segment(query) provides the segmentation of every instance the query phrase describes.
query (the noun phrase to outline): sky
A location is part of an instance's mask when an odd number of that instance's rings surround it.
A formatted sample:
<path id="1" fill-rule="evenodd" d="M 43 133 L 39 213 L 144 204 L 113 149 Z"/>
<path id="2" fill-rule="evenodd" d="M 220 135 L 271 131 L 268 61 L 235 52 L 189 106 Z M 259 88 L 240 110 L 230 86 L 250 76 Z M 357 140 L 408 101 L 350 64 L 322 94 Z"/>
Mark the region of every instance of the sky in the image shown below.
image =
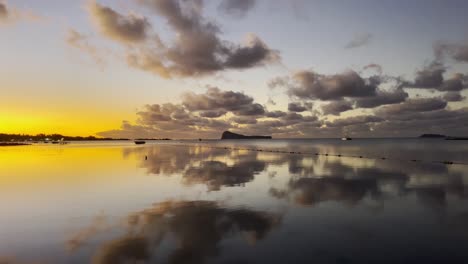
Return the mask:
<path id="1" fill-rule="evenodd" d="M 468 136 L 468 31 L 467 2 L 460 0 L 373 1 L 369 0 L 338 1 L 222 0 L 66 0 L 0 0 L 0 133 L 58 133 L 74 136 L 177 138 L 218 138 L 224 129 L 246 134 L 272 135 L 277 138 L 304 137 L 397 137 L 416 136 L 423 133 L 438 133 L 456 136 Z"/>

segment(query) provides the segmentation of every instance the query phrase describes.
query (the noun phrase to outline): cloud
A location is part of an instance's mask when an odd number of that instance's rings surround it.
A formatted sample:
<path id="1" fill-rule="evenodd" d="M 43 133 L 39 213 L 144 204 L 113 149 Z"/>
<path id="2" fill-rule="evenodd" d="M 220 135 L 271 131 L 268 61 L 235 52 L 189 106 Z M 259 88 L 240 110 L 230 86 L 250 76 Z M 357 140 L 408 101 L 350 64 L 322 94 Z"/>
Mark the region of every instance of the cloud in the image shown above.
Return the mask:
<path id="1" fill-rule="evenodd" d="M 266 112 L 265 116 L 271 118 L 276 118 L 284 116 L 288 113 L 281 111 L 276 110 L 278 111 Z"/>
<path id="2" fill-rule="evenodd" d="M 460 91 L 464 89 L 468 88 L 468 79 L 466 75 L 460 73 L 456 73 L 450 79 L 446 79 L 438 89 L 440 91 Z"/>
<path id="3" fill-rule="evenodd" d="M 229 120 L 232 121 L 238 124 L 256 124 L 258 122 L 256 117 L 248 116 L 237 116 L 239 117 L 234 117 Z"/>
<path id="4" fill-rule="evenodd" d="M 270 89 L 272 89 L 272 90 L 277 88 L 284 87 L 288 86 L 288 85 L 290 81 L 289 77 L 285 76 L 287 77 L 276 77 L 270 80 L 269 80 L 267 84 Z"/>
<path id="5" fill-rule="evenodd" d="M 90 1 L 88 7 L 90 15 L 102 34 L 111 39 L 124 43 L 136 43 L 145 41 L 148 37 L 151 26 L 146 18 L 133 14 L 123 15 L 111 8 L 100 4 L 95 1 Z"/>
<path id="6" fill-rule="evenodd" d="M 99 132 L 98 135 L 107 137 L 132 138 L 138 137 L 177 138 L 218 138 L 223 130 L 231 130 L 246 134 L 253 134 L 257 132 L 266 133 L 273 132 L 282 133 L 297 132 L 297 126 L 306 125 L 319 126 L 318 116 L 312 115 L 302 115 L 295 112 L 274 111 L 270 112 L 263 106 L 255 102 L 252 97 L 240 92 L 228 91 L 223 91 L 215 87 L 209 87 L 205 93 L 197 94 L 192 92 L 184 93 L 180 104 L 171 103 L 147 105 L 141 110 L 137 112 L 137 121 L 135 125 L 124 120 L 120 129 Z M 304 106 L 310 108 L 309 104 Z"/>
<path id="7" fill-rule="evenodd" d="M 455 73 L 451 78 L 447 79 L 443 78 L 447 68 L 440 61 L 434 61 L 428 65 L 421 70 L 417 71 L 415 79 L 413 82 L 404 82 L 403 87 L 407 88 L 411 88 L 432 89 L 442 91 L 460 91 L 464 89 L 468 88 L 467 76 L 461 73 Z"/>
<path id="8" fill-rule="evenodd" d="M 313 71 L 307 70 L 300 71 L 295 73 L 290 76 L 277 77 L 272 79 L 268 84 L 270 88 L 274 88 L 281 87 L 285 88 L 288 95 L 300 101 L 304 105 L 311 104 L 313 100 L 330 101 L 338 101 L 336 102 L 330 102 L 322 108 L 327 113 L 336 115 L 343 111 L 349 110 L 355 108 L 374 108 L 383 105 L 396 104 L 405 101 L 409 95 L 403 89 L 402 81 L 398 78 L 393 77 L 382 74 L 380 65 L 375 64 L 371 64 L 364 67 L 364 69 L 376 69 L 379 75 L 373 75 L 369 77 L 363 77 L 355 71 L 350 70 L 342 73 L 327 75 L 320 74 Z"/>
<path id="9" fill-rule="evenodd" d="M 189 111 L 215 111 L 213 110 L 229 112 L 230 111 L 237 115 L 262 115 L 265 111 L 263 106 L 257 103 L 255 103 L 253 98 L 240 92 L 227 91 L 223 91 L 215 87 L 211 87 L 203 94 L 196 94 L 192 92 L 187 92 L 182 95 L 182 103 Z"/>
<path id="10" fill-rule="evenodd" d="M 434 45 L 434 50 L 435 56 L 439 59 L 441 59 L 447 56 L 458 62 L 464 63 L 468 62 L 468 44 L 464 43 L 460 44 L 444 43 L 440 42 Z"/>
<path id="11" fill-rule="evenodd" d="M 89 55 L 95 63 L 101 66 L 105 65 L 105 60 L 103 52 L 95 46 L 89 43 L 88 37 L 86 35 L 82 34 L 77 31 L 73 29 L 69 29 L 65 40 L 67 44 L 71 47 L 75 48 Z"/>
<path id="12" fill-rule="evenodd" d="M 440 98 L 411 98 L 402 103 L 384 106 L 376 110 L 377 114 L 385 116 L 403 116 L 406 114 L 426 112 L 444 109 L 447 105 L 447 102 Z"/>
<path id="13" fill-rule="evenodd" d="M 402 136 L 416 136 L 423 133 L 435 133 L 459 136 L 467 135 L 468 127 L 468 108 L 460 108 L 462 109 L 452 110 L 442 109 L 430 111 L 419 112 L 415 111 L 411 112 L 405 112 L 393 113 L 389 115 L 383 112 L 382 116 L 386 121 L 375 125 L 373 133 L 376 134 L 388 134 Z"/>
<path id="14" fill-rule="evenodd" d="M 346 97 L 365 97 L 375 95 L 377 87 L 381 84 L 381 80 L 378 76 L 374 76 L 367 79 L 362 78 L 357 72 L 351 70 L 340 74 L 330 75 L 321 75 L 311 71 L 302 71 L 298 72 L 293 75 L 293 83 L 288 85 L 288 95 L 303 99 L 335 100 L 340 100 Z"/>
<path id="15" fill-rule="evenodd" d="M 443 96 L 443 99 L 448 102 L 455 102 L 462 101 L 467 98 L 466 97 L 461 95 L 460 92 L 448 91 L 450 92 L 446 92 Z"/>
<path id="16" fill-rule="evenodd" d="M 164 19 L 169 27 L 169 33 L 175 37 L 171 40 L 163 41 L 156 32 L 152 32 L 152 27 L 147 18 L 133 14 L 123 15 L 109 7 L 93 2 L 90 6 L 90 13 L 102 33 L 109 38 L 124 44 L 133 44 L 126 49 L 126 61 L 129 66 L 158 75 L 164 78 L 181 77 L 195 77 L 214 73 L 230 69 L 239 70 L 276 63 L 281 60 L 279 52 L 270 48 L 257 36 L 251 33 L 247 35 L 243 43 L 238 44 L 221 38 L 221 30 L 219 25 L 206 19 L 203 14 L 203 1 L 195 0 L 184 1 L 180 0 L 139 0 L 138 3 L 149 9 Z"/>
<path id="17" fill-rule="evenodd" d="M 8 10 L 6 4 L 7 3 L 0 2 L 0 21 L 6 21 L 6 20 L 8 17 Z"/>
<path id="18" fill-rule="evenodd" d="M 373 63 L 371 64 L 369 64 L 363 67 L 363 70 L 374 69 L 379 75 L 383 73 L 383 69 L 381 65 Z"/>
<path id="19" fill-rule="evenodd" d="M 222 116 L 226 114 L 227 112 L 226 110 L 222 109 L 217 109 L 219 110 L 214 110 L 204 111 L 200 112 L 200 116 L 202 117 L 213 118 L 217 118 Z"/>
<path id="20" fill-rule="evenodd" d="M 372 41 L 373 35 L 369 33 L 365 33 L 363 34 L 359 34 L 355 35 L 353 39 L 348 43 L 345 46 L 346 49 L 349 49 L 361 47 L 367 45 Z"/>
<path id="21" fill-rule="evenodd" d="M 345 127 L 355 125 L 367 124 L 372 123 L 376 123 L 384 121 L 384 119 L 380 117 L 368 115 L 359 115 L 361 116 L 356 116 L 339 119 L 336 119 L 332 121 L 324 123 L 329 127 Z"/>
<path id="22" fill-rule="evenodd" d="M 292 102 L 288 104 L 288 111 L 295 112 L 303 112 L 307 110 L 307 107 L 302 105 L 301 104 Z"/>
<path id="23" fill-rule="evenodd" d="M 338 115 L 342 112 L 344 112 L 353 109 L 353 105 L 352 102 L 344 100 L 339 100 L 341 101 L 333 101 L 330 103 L 323 105 L 322 108 L 321 108 L 324 115 L 330 115 L 328 114 L 334 115 Z"/>
<path id="24" fill-rule="evenodd" d="M 408 98 L 408 94 L 402 88 L 398 88 L 393 91 L 387 91 L 378 89 L 376 95 L 372 97 L 359 98 L 355 100 L 356 104 L 356 108 L 372 108 L 377 107 L 382 105 L 395 104 L 400 103 L 404 101 Z"/>
<path id="25" fill-rule="evenodd" d="M 187 92 L 182 95 L 182 104 L 188 109 L 192 111 L 205 110 L 226 109 L 230 111 L 237 110 L 248 105 L 252 104 L 254 100 L 253 98 L 240 92 L 228 91 L 223 91 L 216 87 L 211 87 L 203 94 L 196 94 L 192 92 Z"/>
<path id="26" fill-rule="evenodd" d="M 2 1 L 0 0 L 0 25 L 3 24 L 13 24 L 19 21 L 30 21 L 35 22 L 44 21 L 46 18 L 30 10 L 20 10 L 10 6 L 9 7 L 6 1 Z"/>
<path id="27" fill-rule="evenodd" d="M 415 79 L 413 83 L 407 83 L 406 85 L 407 87 L 422 88 L 437 88 L 442 85 L 444 80 L 443 75 L 446 71 L 446 67 L 441 63 L 437 61 L 433 61 L 433 62 L 425 67 L 421 70 L 417 71 Z"/>
<path id="28" fill-rule="evenodd" d="M 237 18 L 241 18 L 245 16 L 255 5 L 256 4 L 256 0 L 222 0 L 218 6 L 218 10 L 224 14 Z"/>
<path id="29" fill-rule="evenodd" d="M 127 137 L 134 138 L 136 133 L 140 137 L 156 137 L 185 138 L 193 136 L 202 137 L 218 138 L 221 132 L 225 130 L 238 127 L 238 124 L 255 124 L 257 118 L 266 118 L 266 110 L 261 104 L 254 102 L 253 98 L 241 92 L 227 91 L 223 91 L 215 87 L 209 87 L 205 93 L 198 94 L 191 92 L 184 93 L 181 98 L 182 102 L 178 104 L 171 103 L 147 105 L 141 110 L 137 112 L 137 124 L 133 125 L 128 122 L 123 122 L 122 127 L 118 129 L 100 132 L 98 134 L 102 136 L 119 137 Z M 228 120 L 221 118 L 227 114 L 232 118 Z"/>
<path id="30" fill-rule="evenodd" d="M 464 100 L 459 91 L 460 83 L 464 86 L 465 76 L 457 73 L 449 79 L 436 82 L 440 91 L 447 90 L 447 94 L 430 97 L 409 96 L 404 87 L 408 84 L 399 78 L 394 78 L 384 75 L 365 78 L 352 70 L 341 74 L 323 75 L 310 71 L 301 71 L 291 76 L 281 77 L 280 85 L 286 85 L 287 93 L 295 100 L 287 105 L 287 109 L 270 111 L 267 107 L 256 102 L 253 97 L 242 92 L 232 91 L 224 91 L 217 87 L 208 87 L 204 93 L 187 92 L 182 94 L 180 103 L 160 104 L 148 105 L 138 112 L 136 123 L 123 122 L 120 129 L 99 132 L 99 135 L 108 137 L 207 138 L 218 138 L 223 130 L 231 130 L 238 133 L 247 134 L 271 135 L 275 137 L 320 137 L 341 136 L 344 127 L 352 134 L 375 137 L 396 136 L 415 136 L 414 131 L 441 133 L 455 135 L 465 134 L 468 127 L 461 125 L 453 126 L 465 120 L 467 113 L 463 110 L 454 110 L 446 109 L 449 102 Z M 422 76 L 428 76 L 439 75 L 432 73 L 445 68 L 435 65 L 420 71 L 418 82 L 426 82 Z M 327 115 L 336 115 L 349 110 L 357 110 L 360 115 L 333 119 Z M 446 120 L 451 120 L 456 123 L 450 123 Z M 313 102 L 318 99 L 322 102 Z"/>
<path id="31" fill-rule="evenodd" d="M 98 252 L 96 252 L 92 259 L 92 263 L 99 264 L 109 264 L 122 262 L 124 260 L 129 262 L 133 262 L 144 261 L 148 259 L 150 255 L 149 242 L 142 236 L 128 236 L 122 238 L 113 240 L 105 244 L 100 247 Z"/>

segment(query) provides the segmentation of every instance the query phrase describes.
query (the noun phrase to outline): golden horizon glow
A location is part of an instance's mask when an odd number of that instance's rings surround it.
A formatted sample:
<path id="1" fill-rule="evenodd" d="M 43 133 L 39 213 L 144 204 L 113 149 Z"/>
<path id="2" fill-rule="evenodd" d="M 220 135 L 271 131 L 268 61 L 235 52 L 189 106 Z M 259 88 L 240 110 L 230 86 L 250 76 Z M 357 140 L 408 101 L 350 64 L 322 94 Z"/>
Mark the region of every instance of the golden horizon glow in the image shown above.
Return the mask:
<path id="1" fill-rule="evenodd" d="M 38 112 L 36 111 L 28 111 L 22 110 L 9 112 L 5 111 L 0 111 L 0 133 L 13 134 L 27 134 L 34 135 L 42 133 L 48 134 L 52 134 L 56 133 L 68 136 L 87 136 L 94 135 L 98 132 L 112 129 L 120 126 L 123 115 L 130 118 L 134 115 L 133 113 L 117 112 L 112 112 L 94 111 L 90 109 L 85 112 L 81 111 L 64 111 L 60 113 L 53 113 L 45 111 Z"/>

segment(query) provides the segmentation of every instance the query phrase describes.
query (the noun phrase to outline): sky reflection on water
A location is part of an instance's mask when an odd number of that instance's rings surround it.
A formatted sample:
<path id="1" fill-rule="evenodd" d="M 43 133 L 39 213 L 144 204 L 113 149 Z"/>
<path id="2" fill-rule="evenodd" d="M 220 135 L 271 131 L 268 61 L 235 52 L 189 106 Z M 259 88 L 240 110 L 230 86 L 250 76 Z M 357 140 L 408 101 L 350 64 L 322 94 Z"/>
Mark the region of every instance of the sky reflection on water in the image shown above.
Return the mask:
<path id="1" fill-rule="evenodd" d="M 0 206 L 5 214 L 0 214 L 0 263 L 53 263 L 241 263 L 371 263 L 464 263 L 468 258 L 468 167 L 463 165 L 448 165 L 436 163 L 332 157 L 211 148 L 205 144 L 185 143 L 184 145 L 154 144 L 140 146 L 110 144 L 106 145 L 31 146 L 0 149 L 0 158 L 8 162 L 0 163 Z M 253 143 L 257 147 L 350 153 L 358 148 L 359 144 L 302 142 Z M 432 159 L 441 158 L 442 142 L 431 148 L 405 142 L 406 148 Z M 442 152 L 447 157 L 462 159 L 467 153 L 465 143 L 459 143 L 458 147 L 447 146 Z M 363 142 L 360 153 L 397 153 L 395 145 L 389 149 L 385 143 L 377 144 L 371 149 Z M 224 142 L 225 145 L 249 147 L 251 143 Z"/>

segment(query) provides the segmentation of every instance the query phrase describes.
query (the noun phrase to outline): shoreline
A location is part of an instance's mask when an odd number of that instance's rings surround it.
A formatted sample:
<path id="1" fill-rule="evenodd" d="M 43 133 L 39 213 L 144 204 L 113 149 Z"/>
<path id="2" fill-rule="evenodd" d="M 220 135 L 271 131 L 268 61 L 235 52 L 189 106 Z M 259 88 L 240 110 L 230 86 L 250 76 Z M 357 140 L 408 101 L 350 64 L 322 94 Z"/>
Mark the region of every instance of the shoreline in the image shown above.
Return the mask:
<path id="1" fill-rule="evenodd" d="M 30 145 L 32 144 L 24 143 L 12 143 L 0 142 L 0 147 L 3 146 L 19 146 Z"/>

